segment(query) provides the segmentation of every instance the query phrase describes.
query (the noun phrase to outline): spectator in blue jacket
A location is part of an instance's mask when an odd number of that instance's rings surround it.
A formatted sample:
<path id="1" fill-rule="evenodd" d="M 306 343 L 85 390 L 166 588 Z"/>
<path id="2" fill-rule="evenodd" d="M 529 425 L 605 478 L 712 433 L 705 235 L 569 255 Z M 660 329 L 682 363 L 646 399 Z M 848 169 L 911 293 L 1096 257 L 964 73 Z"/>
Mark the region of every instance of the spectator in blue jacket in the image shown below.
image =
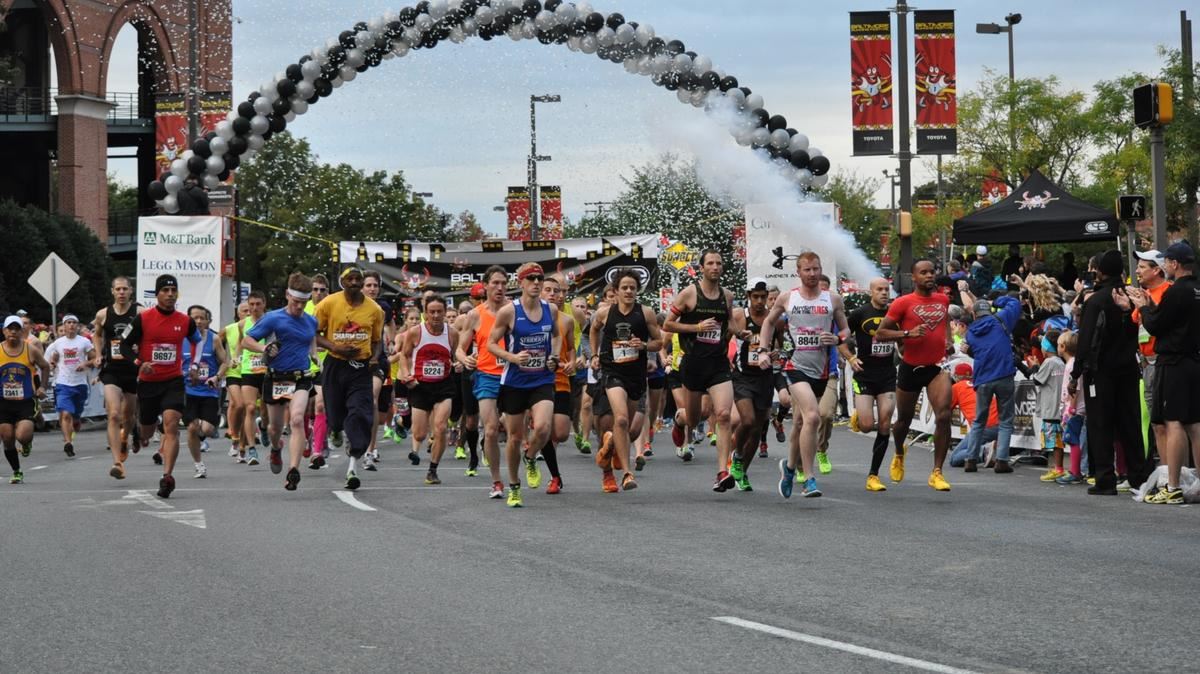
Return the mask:
<path id="1" fill-rule="evenodd" d="M 979 429 L 986 428 L 987 416 L 994 397 L 999 413 L 999 423 L 994 470 L 998 473 L 1012 473 L 1009 454 L 1015 414 L 1015 386 L 1016 362 L 1013 350 L 1012 331 L 1021 314 L 1021 305 L 1018 299 L 1007 295 L 996 298 L 994 305 L 986 300 L 977 300 L 973 306 L 975 318 L 968 328 L 966 339 L 970 355 L 974 358 L 974 386 L 976 393 L 976 418 L 968 438 L 969 456 L 967 463 L 968 470 L 973 469 L 981 457 L 982 439 Z"/>

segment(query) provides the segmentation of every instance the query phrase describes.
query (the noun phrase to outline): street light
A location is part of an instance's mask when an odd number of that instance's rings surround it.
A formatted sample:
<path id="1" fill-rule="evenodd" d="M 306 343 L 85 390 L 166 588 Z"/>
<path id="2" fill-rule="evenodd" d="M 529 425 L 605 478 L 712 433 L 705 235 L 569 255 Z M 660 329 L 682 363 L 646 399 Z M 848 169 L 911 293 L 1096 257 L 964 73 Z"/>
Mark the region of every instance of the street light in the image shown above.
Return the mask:
<path id="1" fill-rule="evenodd" d="M 536 103 L 561 103 L 561 95 L 530 95 L 531 149 L 528 159 L 528 168 L 527 173 L 528 183 L 527 187 L 530 200 L 530 240 L 537 240 L 540 236 L 541 215 L 540 210 L 540 199 L 537 175 L 537 162 L 551 161 L 551 156 L 538 155 L 536 145 Z"/>
<path id="2" fill-rule="evenodd" d="M 1022 15 L 1018 13 L 1012 13 L 1005 16 L 1006 25 L 1002 26 L 995 23 L 978 23 L 975 30 L 979 34 L 993 34 L 1008 33 L 1008 58 L 1010 89 L 1010 98 L 1014 95 L 1015 77 L 1013 31 L 1013 27 L 1022 21 Z M 1010 150 L 1014 155 L 1016 151 L 1015 124 L 1013 117 L 1013 104 L 1010 100 Z"/>

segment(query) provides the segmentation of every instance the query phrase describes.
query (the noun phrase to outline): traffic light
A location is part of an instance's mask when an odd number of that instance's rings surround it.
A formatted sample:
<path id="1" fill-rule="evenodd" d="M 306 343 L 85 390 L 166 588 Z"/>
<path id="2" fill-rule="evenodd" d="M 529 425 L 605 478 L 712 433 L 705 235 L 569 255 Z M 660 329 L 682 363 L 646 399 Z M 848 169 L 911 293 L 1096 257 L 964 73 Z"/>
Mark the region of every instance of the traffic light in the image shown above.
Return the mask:
<path id="1" fill-rule="evenodd" d="M 1134 115 L 1134 124 L 1141 129 L 1156 126 L 1164 126 L 1173 120 L 1173 107 L 1172 90 L 1169 84 L 1158 82 L 1152 82 L 1136 87 L 1133 91 Z"/>

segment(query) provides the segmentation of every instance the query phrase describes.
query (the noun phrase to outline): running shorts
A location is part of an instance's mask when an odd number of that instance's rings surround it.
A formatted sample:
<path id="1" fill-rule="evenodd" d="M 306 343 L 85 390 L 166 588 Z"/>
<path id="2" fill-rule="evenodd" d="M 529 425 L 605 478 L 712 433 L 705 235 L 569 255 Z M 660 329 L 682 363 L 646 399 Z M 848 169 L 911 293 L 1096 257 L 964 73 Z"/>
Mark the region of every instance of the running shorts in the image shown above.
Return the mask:
<path id="1" fill-rule="evenodd" d="M 723 358 L 695 359 L 686 354 L 682 358 L 680 365 L 684 387 L 690 391 L 702 393 L 717 385 L 731 381 L 731 370 L 729 362 Z"/>
<path id="2" fill-rule="evenodd" d="M 451 378 L 435 383 L 419 383 L 414 387 L 406 389 L 408 401 L 411 408 L 430 413 L 438 403 L 448 400 L 452 400 L 454 395 L 455 383 Z"/>
<path id="3" fill-rule="evenodd" d="M 138 398 L 139 422 L 144 426 L 156 425 L 161 414 L 169 410 L 183 413 L 186 405 L 185 387 L 182 376 L 163 382 L 155 382 L 139 381 L 137 394 Z"/>
<path id="4" fill-rule="evenodd" d="M 785 375 L 788 381 L 789 386 L 804 383 L 809 385 L 815 396 L 818 401 L 822 398 L 828 386 L 829 378 L 821 379 L 809 377 L 798 370 L 785 370 Z M 793 405 L 795 403 L 793 398 Z"/>
<path id="5" fill-rule="evenodd" d="M 208 423 L 214 426 L 218 425 L 220 418 L 220 401 L 218 397 L 200 396 L 185 396 L 186 398 L 183 420 L 186 425 L 190 425 L 193 421 L 198 420 Z"/>
<path id="6" fill-rule="evenodd" d="M 943 371 L 941 367 L 937 365 L 915 366 L 903 362 L 899 365 L 896 386 L 898 390 L 913 393 L 918 393 L 930 385 Z"/>
<path id="7" fill-rule="evenodd" d="M 774 377 L 769 374 L 761 375 L 749 375 L 735 371 L 733 377 L 734 401 L 751 400 L 756 412 L 762 412 L 770 409 L 773 401 L 775 392 L 774 385 Z"/>
<path id="8" fill-rule="evenodd" d="M 137 390 L 137 368 L 106 368 L 101 371 L 99 378 L 101 383 L 105 386 L 117 386 L 124 394 L 136 394 Z"/>
<path id="9" fill-rule="evenodd" d="M 553 382 L 538 387 L 526 389 L 507 386 L 501 386 L 497 396 L 502 412 L 509 415 L 517 415 L 522 414 L 531 409 L 536 404 L 544 401 L 553 402 L 555 395 Z"/>

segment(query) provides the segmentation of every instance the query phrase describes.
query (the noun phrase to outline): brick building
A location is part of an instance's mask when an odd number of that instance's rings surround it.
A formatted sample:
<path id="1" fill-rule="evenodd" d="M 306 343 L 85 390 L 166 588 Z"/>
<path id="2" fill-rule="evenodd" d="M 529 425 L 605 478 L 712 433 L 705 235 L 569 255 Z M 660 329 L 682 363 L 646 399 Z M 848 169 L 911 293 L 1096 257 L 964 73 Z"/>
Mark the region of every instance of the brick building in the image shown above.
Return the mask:
<path id="1" fill-rule="evenodd" d="M 107 160 L 110 148 L 136 148 L 139 188 L 155 178 L 155 103 L 160 97 L 185 94 L 191 79 L 191 35 L 195 35 L 197 91 L 202 92 L 230 92 L 232 75 L 231 0 L 0 0 L 0 20 L 6 27 L 0 34 L 0 57 L 7 56 L 14 66 L 8 82 L 0 81 L 0 197 L 74 215 L 94 229 L 102 241 L 109 241 L 107 180 Z M 107 80 L 113 42 L 126 24 L 135 26 L 138 38 L 138 92 L 120 94 L 108 91 Z M 58 86 L 52 87 L 51 52 Z"/>

